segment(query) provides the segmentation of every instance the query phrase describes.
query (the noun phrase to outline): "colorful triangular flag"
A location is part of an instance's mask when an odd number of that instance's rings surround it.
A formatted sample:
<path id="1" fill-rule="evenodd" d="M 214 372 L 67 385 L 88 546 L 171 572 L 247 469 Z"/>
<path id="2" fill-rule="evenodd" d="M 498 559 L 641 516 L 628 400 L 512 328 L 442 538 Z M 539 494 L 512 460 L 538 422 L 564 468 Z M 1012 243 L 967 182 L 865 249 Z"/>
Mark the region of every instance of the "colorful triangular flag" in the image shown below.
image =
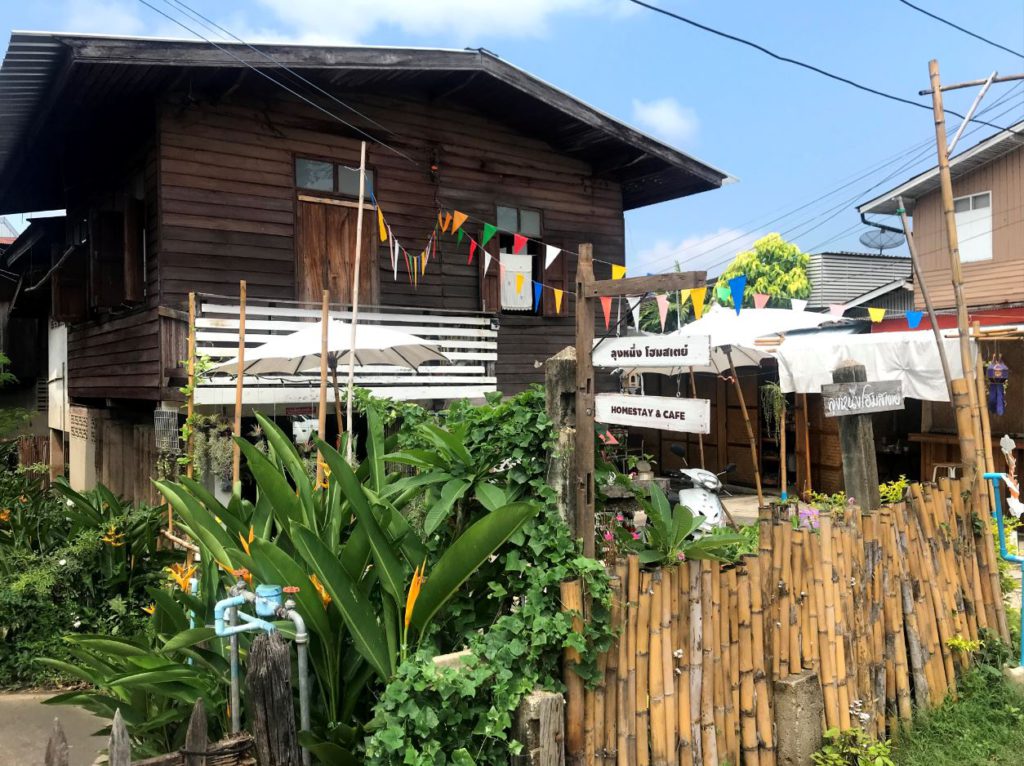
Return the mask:
<path id="1" fill-rule="evenodd" d="M 640 318 L 640 308 L 642 300 L 642 296 L 638 296 L 634 297 L 627 297 L 626 299 L 633 321 L 635 327 L 639 330 Z"/>
<path id="2" fill-rule="evenodd" d="M 923 311 L 907 311 L 905 315 L 909 329 L 917 329 L 920 324 L 923 317 Z"/>
<path id="3" fill-rule="evenodd" d="M 542 294 L 543 285 L 539 282 L 533 281 L 534 299 L 534 311 L 538 312 L 539 310 Z"/>
<path id="4" fill-rule="evenodd" d="M 842 304 L 830 304 L 829 309 L 830 315 L 836 317 L 840 317 L 844 314 L 846 307 Z"/>
<path id="5" fill-rule="evenodd" d="M 429 249 L 429 245 L 428 248 L 423 252 L 421 260 L 422 266 L 422 270 L 421 272 L 424 276 L 427 266 L 428 257 Z"/>
<path id="6" fill-rule="evenodd" d="M 612 301 L 612 296 L 602 296 L 600 299 L 604 317 L 606 331 L 610 326 L 610 317 Z"/>
<path id="7" fill-rule="evenodd" d="M 693 304 L 694 314 L 695 319 L 699 320 L 702 316 L 705 304 L 707 291 L 707 287 L 697 287 L 689 290 L 689 294 Z"/>
<path id="8" fill-rule="evenodd" d="M 477 242 L 471 236 L 470 240 L 469 251 L 467 265 L 471 265 L 472 263 L 474 254 L 477 247 Z"/>
<path id="9" fill-rule="evenodd" d="M 513 254 L 519 254 L 520 252 L 525 246 L 527 242 L 527 237 L 517 233 L 513 235 Z"/>
<path id="10" fill-rule="evenodd" d="M 753 297 L 754 299 L 754 304 L 756 309 L 761 309 L 765 308 L 770 298 L 770 295 L 762 293 L 755 293 Z"/>
<path id="11" fill-rule="evenodd" d="M 518 272 L 515 276 L 515 288 L 517 294 L 521 293 L 524 280 L 524 275 Z M 504 271 L 504 267 L 502 270 Z"/>
<path id="12" fill-rule="evenodd" d="M 808 301 L 805 299 L 791 298 L 791 308 L 796 311 L 805 311 Z"/>
<path id="13" fill-rule="evenodd" d="M 460 231 L 462 226 L 468 218 L 468 215 L 457 210 L 453 212 L 452 228 L 452 232 Z"/>
<path id="14" fill-rule="evenodd" d="M 502 281 L 504 279 L 506 271 L 506 265 L 499 260 L 498 264 L 499 270 L 499 277 Z"/>
<path id="15" fill-rule="evenodd" d="M 491 253 L 485 250 L 484 269 L 484 276 L 488 273 L 489 268 L 492 258 Z"/>
<path id="16" fill-rule="evenodd" d="M 657 305 L 660 323 L 662 332 L 664 332 L 669 306 L 669 300 L 667 295 L 656 295 L 655 297 Z"/>
<path id="17" fill-rule="evenodd" d="M 625 275 L 627 270 L 625 266 L 621 265 L 613 264 L 611 266 L 611 279 L 616 280 L 622 279 Z"/>
<path id="18" fill-rule="evenodd" d="M 742 306 L 747 279 L 745 275 L 739 275 L 729 280 L 729 288 L 733 301 L 735 311 L 739 316 Z"/>
<path id="19" fill-rule="evenodd" d="M 459 229 L 457 235 L 457 245 L 461 245 L 461 243 L 463 240 L 464 235 L 464 231 L 461 229 Z"/>
<path id="20" fill-rule="evenodd" d="M 553 288 L 553 291 L 555 303 L 556 314 L 560 314 L 563 294 L 563 290 L 558 288 Z"/>
<path id="21" fill-rule="evenodd" d="M 725 284 L 716 284 L 715 293 L 719 302 L 724 304 L 729 299 L 730 295 L 729 285 Z"/>
<path id="22" fill-rule="evenodd" d="M 480 244 L 482 247 L 486 247 L 491 238 L 495 235 L 498 230 L 494 224 L 484 223 Z"/>
<path id="23" fill-rule="evenodd" d="M 869 317 L 873 323 L 877 323 L 882 321 L 887 310 L 884 308 L 869 307 L 868 309 Z"/>
<path id="24" fill-rule="evenodd" d="M 561 252 L 560 248 L 548 244 L 545 248 L 545 257 L 544 270 L 547 270 L 560 253 Z"/>
<path id="25" fill-rule="evenodd" d="M 393 272 L 394 281 L 397 281 L 399 243 L 394 237 L 389 226 L 387 232 L 390 243 L 389 249 L 390 253 Z"/>
<path id="26" fill-rule="evenodd" d="M 446 212 L 443 223 L 441 228 L 443 232 L 447 232 L 452 219 L 452 215 L 450 212 Z"/>
<path id="27" fill-rule="evenodd" d="M 386 226 L 381 208 L 378 205 L 377 210 L 380 242 L 386 241 L 388 237 L 388 230 Z"/>

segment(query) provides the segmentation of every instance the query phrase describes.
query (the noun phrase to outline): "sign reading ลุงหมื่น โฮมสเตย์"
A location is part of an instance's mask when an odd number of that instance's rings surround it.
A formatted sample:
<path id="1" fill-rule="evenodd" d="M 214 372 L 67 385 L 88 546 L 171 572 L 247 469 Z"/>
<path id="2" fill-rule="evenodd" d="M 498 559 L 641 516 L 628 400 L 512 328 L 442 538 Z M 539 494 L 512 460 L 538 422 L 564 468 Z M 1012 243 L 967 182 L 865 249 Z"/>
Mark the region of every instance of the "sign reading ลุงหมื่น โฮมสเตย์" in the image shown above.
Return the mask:
<path id="1" fill-rule="evenodd" d="M 597 367 L 694 367 L 707 366 L 710 361 L 710 340 L 709 336 L 660 335 L 656 336 L 630 336 L 605 338 L 597 341 L 592 354 L 593 365 Z"/>
<path id="2" fill-rule="evenodd" d="M 709 400 L 670 397 L 638 396 L 619 394 L 598 394 L 595 398 L 595 420 L 601 423 L 692 433 L 709 433 L 710 419 L 710 404 Z"/>
<path id="3" fill-rule="evenodd" d="M 881 381 L 879 382 L 859 382 L 822 384 L 821 391 L 825 417 L 833 417 L 904 409 L 902 381 Z"/>

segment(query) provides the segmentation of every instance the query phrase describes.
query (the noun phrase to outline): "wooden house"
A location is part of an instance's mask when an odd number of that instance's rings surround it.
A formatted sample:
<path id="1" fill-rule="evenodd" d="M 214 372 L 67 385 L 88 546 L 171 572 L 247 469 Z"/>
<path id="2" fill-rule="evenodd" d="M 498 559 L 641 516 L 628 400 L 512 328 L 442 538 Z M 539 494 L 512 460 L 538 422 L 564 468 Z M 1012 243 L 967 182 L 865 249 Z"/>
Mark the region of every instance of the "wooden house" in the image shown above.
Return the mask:
<path id="1" fill-rule="evenodd" d="M 483 50 L 236 45 L 47 33 L 13 33 L 0 76 L 0 213 L 61 209 L 65 217 L 36 221 L 7 249 L 1 266 L 20 276 L 0 299 L 7 315 L 37 322 L 49 371 L 50 425 L 55 464 L 66 454 L 76 486 L 95 476 L 117 483 L 111 467 L 124 461 L 152 463 L 154 414 L 179 407 L 187 333 L 187 295 L 198 294 L 198 352 L 215 362 L 233 355 L 237 340 L 239 280 L 248 282 L 247 343 L 255 346 L 317 315 L 321 290 L 330 289 L 334 316 L 346 317 L 354 262 L 360 142 L 367 139 L 368 195 L 362 238 L 361 318 L 368 322 L 399 327 L 439 342 L 451 362 L 428 371 L 360 368 L 356 383 L 397 398 L 439 401 L 518 391 L 543 378 L 538 363 L 572 342 L 575 252 L 581 242 L 593 243 L 598 278 L 624 262 L 624 211 L 717 188 L 729 180 L 727 174 L 629 127 Z M 394 237 L 414 256 L 428 245 L 440 212 L 462 211 L 469 216 L 464 231 L 478 241 L 485 222 L 499 227 L 486 250 L 510 265 L 486 270 L 482 251 L 470 262 L 467 242 L 440 233 L 424 270 L 414 277 L 403 257 L 395 274 L 390 247 L 376 236 L 378 204 Z M 302 412 L 317 396 L 309 376 L 247 381 L 245 403 L 280 415 Z M 214 411 L 233 399 L 233 383 L 211 376 L 197 390 L 199 405 Z M 516 273 L 544 285 L 539 305 L 508 286 Z M 547 269 L 540 252 L 549 244 L 564 251 Z M 513 234 L 530 240 L 513 265 Z M 560 306 L 554 290 L 567 291 Z"/>

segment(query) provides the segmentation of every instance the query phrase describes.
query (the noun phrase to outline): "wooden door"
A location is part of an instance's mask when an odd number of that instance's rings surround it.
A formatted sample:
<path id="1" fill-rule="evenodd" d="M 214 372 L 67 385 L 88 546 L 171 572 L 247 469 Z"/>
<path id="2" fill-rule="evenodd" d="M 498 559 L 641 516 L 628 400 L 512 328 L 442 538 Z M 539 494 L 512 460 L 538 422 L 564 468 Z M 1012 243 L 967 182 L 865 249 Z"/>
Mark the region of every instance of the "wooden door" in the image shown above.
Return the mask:
<path id="1" fill-rule="evenodd" d="M 329 289 L 332 301 L 347 304 L 351 303 L 355 262 L 357 209 L 351 206 L 326 202 L 299 201 L 297 205 L 296 264 L 297 298 L 301 301 L 320 303 L 323 289 Z M 376 258 L 378 238 L 372 209 L 364 211 L 359 301 L 361 305 L 375 305 L 378 300 L 378 279 Z"/>

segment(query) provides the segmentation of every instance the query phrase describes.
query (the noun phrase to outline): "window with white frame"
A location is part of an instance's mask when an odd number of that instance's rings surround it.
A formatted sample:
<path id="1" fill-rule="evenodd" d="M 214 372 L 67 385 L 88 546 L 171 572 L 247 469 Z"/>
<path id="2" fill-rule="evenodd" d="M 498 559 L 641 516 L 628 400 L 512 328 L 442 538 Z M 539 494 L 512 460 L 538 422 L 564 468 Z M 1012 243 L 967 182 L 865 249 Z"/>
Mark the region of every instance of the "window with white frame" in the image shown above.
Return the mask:
<path id="1" fill-rule="evenodd" d="M 954 207 L 960 258 L 961 262 L 967 263 L 992 259 L 992 209 L 990 192 L 984 192 L 954 199 Z"/>

